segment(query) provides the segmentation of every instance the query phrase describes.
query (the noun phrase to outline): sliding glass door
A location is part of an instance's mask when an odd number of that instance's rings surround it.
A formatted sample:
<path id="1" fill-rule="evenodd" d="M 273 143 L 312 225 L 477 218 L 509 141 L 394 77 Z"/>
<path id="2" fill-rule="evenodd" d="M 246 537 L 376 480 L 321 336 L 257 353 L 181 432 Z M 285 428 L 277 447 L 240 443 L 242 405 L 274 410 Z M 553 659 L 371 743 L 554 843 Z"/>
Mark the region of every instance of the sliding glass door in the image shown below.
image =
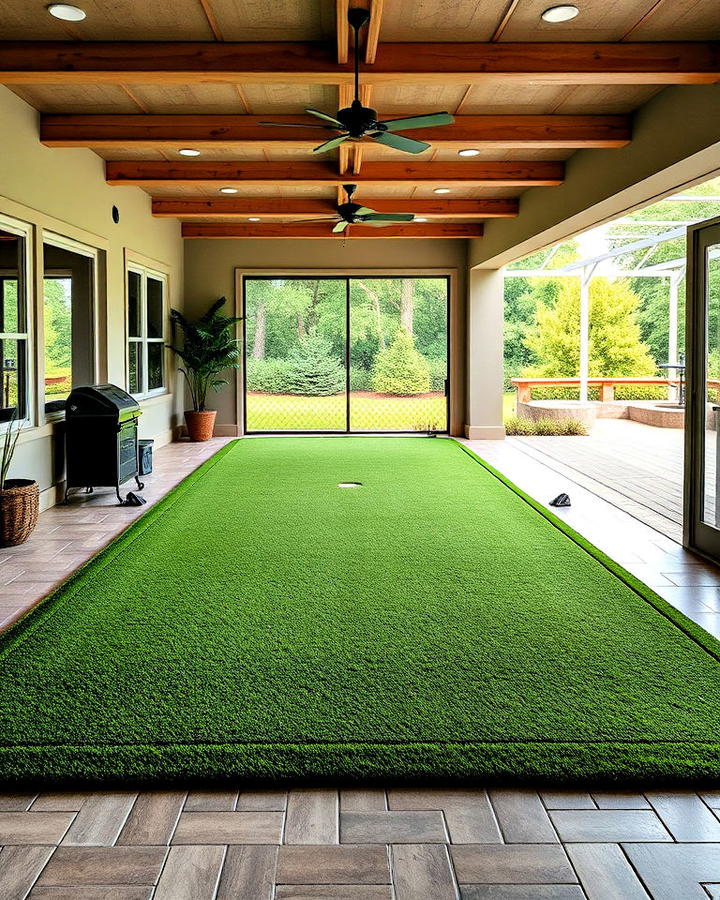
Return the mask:
<path id="1" fill-rule="evenodd" d="M 691 227 L 688 231 L 688 351 L 685 472 L 685 545 L 720 562 L 720 219 L 708 223 Z"/>
<path id="2" fill-rule="evenodd" d="M 449 278 L 422 277 L 356 276 L 348 277 L 289 277 L 245 276 L 243 280 L 245 369 L 245 432 L 446 432 L 448 428 L 448 336 Z"/>

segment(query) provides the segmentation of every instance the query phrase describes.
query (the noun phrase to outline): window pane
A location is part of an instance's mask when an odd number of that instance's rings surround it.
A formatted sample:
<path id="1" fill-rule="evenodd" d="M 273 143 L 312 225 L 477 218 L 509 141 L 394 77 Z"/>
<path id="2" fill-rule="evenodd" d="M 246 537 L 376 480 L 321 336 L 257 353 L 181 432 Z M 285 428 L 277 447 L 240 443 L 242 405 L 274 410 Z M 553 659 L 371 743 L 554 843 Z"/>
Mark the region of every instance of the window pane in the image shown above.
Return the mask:
<path id="1" fill-rule="evenodd" d="M 45 277 L 44 282 L 45 375 L 45 400 L 47 412 L 63 408 L 63 402 L 70 393 L 72 386 L 72 279 L 68 277 Z"/>
<path id="2" fill-rule="evenodd" d="M 142 376 L 141 347 L 141 343 L 132 341 L 129 344 L 129 368 L 128 389 L 131 394 L 137 394 L 141 392 Z"/>
<path id="3" fill-rule="evenodd" d="M 25 238 L 0 229 L 0 333 L 27 333 L 25 285 Z"/>
<path id="4" fill-rule="evenodd" d="M 155 278 L 147 277 L 147 337 L 152 338 L 163 338 L 163 283 Z"/>
<path id="5" fill-rule="evenodd" d="M 27 342 L 0 338 L 0 422 L 8 422 L 16 410 L 18 418 L 25 418 L 27 414 Z"/>
<path id="6" fill-rule="evenodd" d="M 2 277 L 0 281 L 0 332 L 11 333 L 18 331 L 18 283 L 17 278 Z"/>
<path id="7" fill-rule="evenodd" d="M 141 286 L 142 276 L 135 272 L 130 271 L 128 274 L 128 332 L 129 336 L 139 337 L 141 334 Z"/>
<path id="8" fill-rule="evenodd" d="M 151 342 L 147 344 L 148 350 L 148 390 L 155 390 L 163 387 L 164 383 L 163 361 L 164 355 L 164 345 L 160 342 Z"/>

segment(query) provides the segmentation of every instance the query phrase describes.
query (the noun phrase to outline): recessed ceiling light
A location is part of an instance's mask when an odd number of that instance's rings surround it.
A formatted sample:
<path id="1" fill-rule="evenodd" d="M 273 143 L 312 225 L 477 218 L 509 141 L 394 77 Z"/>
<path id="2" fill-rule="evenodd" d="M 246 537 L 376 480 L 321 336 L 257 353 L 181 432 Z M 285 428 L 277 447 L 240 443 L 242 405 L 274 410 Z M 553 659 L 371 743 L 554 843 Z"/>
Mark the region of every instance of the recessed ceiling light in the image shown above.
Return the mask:
<path id="1" fill-rule="evenodd" d="M 458 155 L 462 157 L 471 157 L 478 156 L 481 152 L 477 149 L 473 149 L 469 148 L 467 149 L 463 149 L 458 151 Z"/>
<path id="2" fill-rule="evenodd" d="M 436 194 L 445 194 L 450 193 L 450 189 L 446 188 L 437 188 L 432 191 Z"/>
<path id="3" fill-rule="evenodd" d="M 86 17 L 85 11 L 74 5 L 59 3 L 54 3 L 47 6 L 47 11 L 53 16 L 63 21 L 76 22 L 83 21 Z"/>
<path id="4" fill-rule="evenodd" d="M 261 221 L 261 218 L 259 217 L 249 217 L 248 220 L 250 222 L 257 222 Z"/>
<path id="5" fill-rule="evenodd" d="M 428 221 L 428 219 L 424 217 L 417 217 L 413 220 L 416 222 L 423 223 Z"/>
<path id="6" fill-rule="evenodd" d="M 238 189 L 233 187 L 224 187 L 219 189 L 219 192 L 225 194 L 236 194 L 238 191 Z"/>
<path id="7" fill-rule="evenodd" d="M 542 20 L 551 23 L 560 23 L 572 20 L 579 14 L 579 10 L 575 5 L 564 4 L 551 7 L 545 10 L 541 15 Z"/>
<path id="8" fill-rule="evenodd" d="M 200 151 L 196 149 L 190 148 L 182 148 L 177 151 L 180 155 L 188 157 L 195 157 L 200 155 Z"/>

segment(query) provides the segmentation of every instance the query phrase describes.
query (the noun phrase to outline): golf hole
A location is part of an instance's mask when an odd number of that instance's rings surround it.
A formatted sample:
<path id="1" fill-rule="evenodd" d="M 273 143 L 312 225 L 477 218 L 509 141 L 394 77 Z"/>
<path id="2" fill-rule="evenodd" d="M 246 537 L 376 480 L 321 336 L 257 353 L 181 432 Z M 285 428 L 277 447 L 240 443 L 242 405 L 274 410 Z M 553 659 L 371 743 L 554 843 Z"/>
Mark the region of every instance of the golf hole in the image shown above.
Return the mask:
<path id="1" fill-rule="evenodd" d="M 358 482 L 342 482 L 338 483 L 338 487 L 343 488 L 354 488 L 362 486 L 362 483 Z"/>

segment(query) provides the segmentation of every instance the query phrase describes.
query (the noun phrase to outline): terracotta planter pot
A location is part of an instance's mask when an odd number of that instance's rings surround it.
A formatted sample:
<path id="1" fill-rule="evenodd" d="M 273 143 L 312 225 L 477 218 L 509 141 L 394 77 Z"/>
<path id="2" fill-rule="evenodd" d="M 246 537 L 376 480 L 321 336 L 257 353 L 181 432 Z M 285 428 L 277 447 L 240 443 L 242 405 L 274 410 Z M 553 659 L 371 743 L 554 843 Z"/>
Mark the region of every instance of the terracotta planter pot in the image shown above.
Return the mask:
<path id="1" fill-rule="evenodd" d="M 217 413 L 213 410 L 211 411 L 185 411 L 185 418 L 189 437 L 192 442 L 203 442 L 209 440 L 213 435 L 214 426 Z"/>
<path id="2" fill-rule="evenodd" d="M 37 523 L 39 514 L 39 488 L 37 482 L 23 479 L 6 479 L 4 490 L 0 490 L 0 547 L 16 546 L 25 542 L 29 537 Z"/>

